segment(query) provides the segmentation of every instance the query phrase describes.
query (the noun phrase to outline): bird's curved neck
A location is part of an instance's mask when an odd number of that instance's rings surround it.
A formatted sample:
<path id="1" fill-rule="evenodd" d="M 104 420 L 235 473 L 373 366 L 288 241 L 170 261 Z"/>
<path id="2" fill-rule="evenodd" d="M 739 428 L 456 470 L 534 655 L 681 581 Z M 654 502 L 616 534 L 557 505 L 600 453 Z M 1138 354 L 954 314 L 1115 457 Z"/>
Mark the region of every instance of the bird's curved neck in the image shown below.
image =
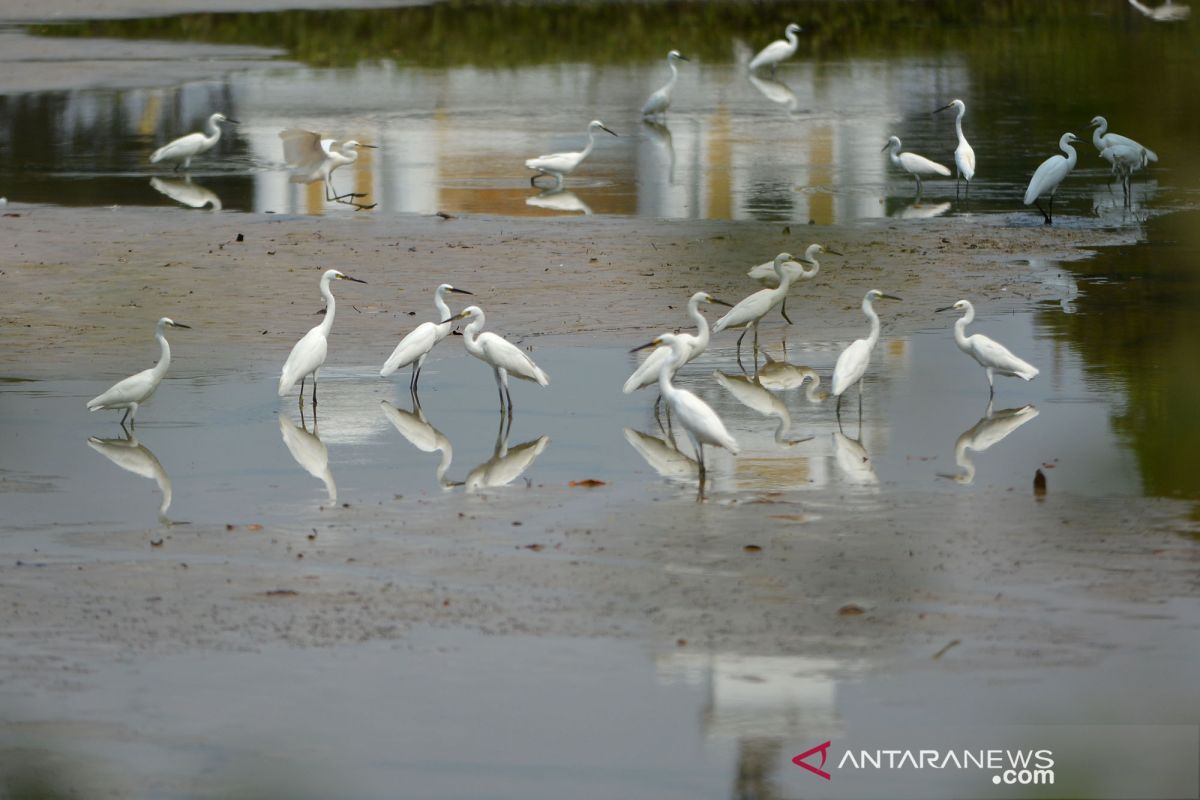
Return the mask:
<path id="1" fill-rule="evenodd" d="M 792 52 L 798 47 L 798 33 L 788 29 L 785 32 L 785 37 Z"/>
<path id="2" fill-rule="evenodd" d="M 156 330 L 156 338 L 160 345 L 160 358 L 153 368 L 155 374 L 159 376 L 165 375 L 170 363 L 171 355 L 170 348 L 165 335 L 165 327 L 160 325 Z"/>
<path id="3" fill-rule="evenodd" d="M 667 401 L 679 391 L 673 385 L 672 380 L 672 376 L 677 367 L 683 363 L 685 356 L 681 349 L 672 346 L 667 362 L 659 372 L 658 379 L 660 392 Z"/>
<path id="4" fill-rule="evenodd" d="M 220 129 L 215 118 L 210 117 L 207 122 L 205 128 L 208 134 L 205 138 L 206 138 L 210 145 L 215 144 L 220 137 Z"/>
<path id="5" fill-rule="evenodd" d="M 589 128 L 588 133 L 588 142 L 581 154 L 581 159 L 587 157 L 593 149 L 595 141 L 595 131 Z"/>
<path id="6" fill-rule="evenodd" d="M 960 143 L 965 143 L 966 141 L 962 126 L 962 121 L 965 114 L 965 106 L 958 110 L 955 123 L 957 136 Z"/>
<path id="7" fill-rule="evenodd" d="M 1060 146 L 1062 150 L 1066 153 L 1066 158 L 1069 165 L 1073 168 L 1077 161 L 1077 152 L 1076 150 L 1069 141 L 1063 141 Z"/>
<path id="8" fill-rule="evenodd" d="M 890 147 L 889 152 L 889 157 L 894 166 L 901 166 L 899 155 L 901 149 L 901 145 L 897 143 L 893 143 Z"/>
<path id="9" fill-rule="evenodd" d="M 443 486 L 447 485 L 444 477 L 452 461 L 453 455 L 453 451 L 448 441 L 442 449 L 442 455 L 435 473 L 437 481 Z"/>
<path id="10" fill-rule="evenodd" d="M 678 76 L 678 69 L 677 65 L 673 59 L 669 59 L 668 64 L 671 70 L 671 76 L 664 88 L 665 90 L 670 91 L 675 84 Z"/>
<path id="11" fill-rule="evenodd" d="M 818 274 L 820 267 L 818 260 L 814 257 L 806 254 L 805 261 L 812 265 L 811 269 L 806 269 L 801 265 L 800 273 L 803 278 L 810 279 Z"/>
<path id="12" fill-rule="evenodd" d="M 435 321 L 439 323 L 445 320 L 448 320 L 451 315 L 448 305 L 445 300 L 445 290 L 439 288 L 435 293 L 435 308 L 438 313 Z"/>
<path id="13" fill-rule="evenodd" d="M 484 314 L 480 314 L 475 316 L 463 331 L 464 344 L 467 350 L 474 353 L 479 349 L 476 339 L 484 326 L 485 322 Z"/>
<path id="14" fill-rule="evenodd" d="M 779 285 L 774 291 L 777 298 L 781 298 L 786 295 L 793 281 L 794 275 L 792 272 L 783 269 L 783 262 L 776 262 L 775 267 L 775 271 L 779 281 Z M 804 267 L 801 267 L 802 272 Z"/>
<path id="15" fill-rule="evenodd" d="M 326 336 L 330 331 L 333 323 L 336 307 L 336 303 L 330 287 L 330 279 L 323 279 L 320 284 L 320 291 L 326 302 L 326 313 L 320 327 Z"/>
<path id="16" fill-rule="evenodd" d="M 957 321 L 954 326 L 954 334 L 956 342 L 960 348 L 965 349 L 967 346 L 967 338 L 965 332 L 965 328 L 975 319 L 975 312 L 973 307 L 967 310 L 966 314 Z"/>
<path id="17" fill-rule="evenodd" d="M 689 301 L 687 312 L 690 318 L 697 327 L 697 342 L 701 350 L 706 349 L 710 339 L 710 328 L 707 319 L 699 310 L 699 301 Z"/>
<path id="18" fill-rule="evenodd" d="M 863 301 L 862 308 L 863 312 L 868 318 L 870 322 L 870 332 L 867 338 L 868 345 L 872 350 L 878 341 L 880 335 L 881 329 L 880 319 L 874 310 L 871 300 L 868 298 Z"/>

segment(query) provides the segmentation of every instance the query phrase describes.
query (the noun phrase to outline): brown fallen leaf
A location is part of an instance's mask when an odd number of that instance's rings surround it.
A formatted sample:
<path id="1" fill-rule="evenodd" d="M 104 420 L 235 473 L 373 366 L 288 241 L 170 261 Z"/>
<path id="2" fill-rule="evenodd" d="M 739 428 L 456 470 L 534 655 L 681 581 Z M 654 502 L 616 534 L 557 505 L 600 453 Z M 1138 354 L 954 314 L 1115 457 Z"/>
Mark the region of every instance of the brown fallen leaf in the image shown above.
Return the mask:
<path id="1" fill-rule="evenodd" d="M 286 589 L 271 589 L 273 590 L 268 590 L 263 593 L 266 596 L 296 596 L 299 594 L 296 590 Z"/>
<path id="2" fill-rule="evenodd" d="M 255 523 L 253 524 L 248 524 L 245 528 L 249 531 L 260 531 L 263 529 L 263 525 Z"/>
<path id="3" fill-rule="evenodd" d="M 544 549 L 544 545 L 535 543 L 524 546 L 525 548 L 535 552 L 539 552 Z"/>
<path id="4" fill-rule="evenodd" d="M 574 481 L 570 481 L 568 485 L 571 487 L 592 488 L 606 485 L 605 481 L 594 479 L 583 479 L 585 480 Z"/>
<path id="5" fill-rule="evenodd" d="M 862 607 L 856 604 L 850 603 L 839 608 L 837 613 L 841 616 L 853 616 L 862 615 L 866 613 Z"/>
<path id="6" fill-rule="evenodd" d="M 763 548 L 761 546 L 753 544 L 748 544 L 743 547 L 743 551 L 747 553 L 756 553 L 761 552 Z"/>
<path id="7" fill-rule="evenodd" d="M 156 540 L 151 540 L 149 544 L 153 547 L 162 547 L 163 543 L 163 539 L 158 539 Z"/>

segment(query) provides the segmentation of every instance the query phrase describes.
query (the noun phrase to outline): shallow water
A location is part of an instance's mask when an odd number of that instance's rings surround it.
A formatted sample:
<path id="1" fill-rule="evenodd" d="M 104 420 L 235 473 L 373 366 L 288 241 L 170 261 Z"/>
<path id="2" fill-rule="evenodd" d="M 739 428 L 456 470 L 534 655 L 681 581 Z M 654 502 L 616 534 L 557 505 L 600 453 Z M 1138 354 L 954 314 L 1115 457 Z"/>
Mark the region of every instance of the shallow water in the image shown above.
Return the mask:
<path id="1" fill-rule="evenodd" d="M 751 219 L 826 224 L 887 215 L 907 219 L 950 214 L 1009 213 L 1019 225 L 1039 220 L 1021 210 L 1020 196 L 1037 163 L 1057 152 L 1057 138 L 1068 129 L 1088 139 L 1087 122 L 1106 113 L 1113 127 L 1156 148 L 1161 161 L 1137 179 L 1130 212 L 1090 143 L 1080 145 L 1080 165 L 1057 196 L 1063 224 L 1122 224 L 1163 210 L 1196 205 L 1194 141 L 1198 123 L 1186 101 L 1197 74 L 1193 26 L 1156 25 L 1117 3 L 1009 3 L 982 27 L 972 3 L 874 4 L 874 14 L 839 4 L 801 4 L 758 15 L 742 7 L 645 6 L 464 7 L 369 11 L 194 16 L 38 28 L 41 33 L 276 45 L 282 40 L 303 66 L 263 63 L 219 81 L 0 96 L 0 185 L 11 200 L 92 205 L 172 205 L 282 213 L 322 213 L 350 207 L 326 202 L 320 184 L 295 185 L 283 167 L 279 132 L 295 125 L 380 146 L 337 173 L 338 191 L 362 191 L 378 213 L 615 214 L 663 218 Z M 932 112 L 955 96 L 967 101 L 966 132 L 978 154 L 978 174 L 968 200 L 955 201 L 954 180 L 933 180 L 917 203 L 913 183 L 879 152 L 890 134 L 900 135 L 906 147 L 953 167 L 954 120 Z M 191 181 L 145 162 L 153 148 L 198 126 L 215 108 L 241 120 L 210 155 L 195 162 Z M 603 118 L 621 137 L 604 135 L 564 191 L 532 189 L 523 160 L 544 153 L 583 148 L 585 125 L 590 118 Z M 761 45 L 790 14 L 808 25 L 797 57 L 772 76 L 749 79 L 743 66 L 754 42 Z M 636 109 L 669 75 L 662 57 L 670 45 L 694 56 L 682 68 L 673 108 L 662 125 L 641 122 Z M 1137 74 L 1094 53 L 1132 51 L 1147 60 Z M 1154 101 L 1143 92 L 1143 74 L 1155 74 Z M 662 24 L 679 31 L 678 42 L 653 33 Z"/>

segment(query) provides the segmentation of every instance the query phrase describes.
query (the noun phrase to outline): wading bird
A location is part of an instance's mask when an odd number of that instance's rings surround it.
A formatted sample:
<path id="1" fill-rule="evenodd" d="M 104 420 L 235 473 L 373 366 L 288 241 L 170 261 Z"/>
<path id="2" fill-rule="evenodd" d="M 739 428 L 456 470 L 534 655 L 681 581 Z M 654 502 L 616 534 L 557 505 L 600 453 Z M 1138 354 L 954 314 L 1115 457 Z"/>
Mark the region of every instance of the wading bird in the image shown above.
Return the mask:
<path id="1" fill-rule="evenodd" d="M 1053 199 L 1060 184 L 1073 170 L 1077 162 L 1077 152 L 1070 144 L 1080 141 L 1074 134 L 1067 132 L 1060 137 L 1059 146 L 1067 155 L 1054 155 L 1044 161 L 1035 171 L 1024 196 L 1024 202 L 1026 206 L 1033 204 L 1043 213 L 1045 224 L 1052 225 Z M 1049 212 L 1043 209 L 1037 201 L 1040 196 L 1049 193 Z"/>
<path id="2" fill-rule="evenodd" d="M 957 346 L 965 353 L 970 356 L 984 368 L 989 384 L 989 399 L 994 395 L 994 374 L 1018 377 L 1026 381 L 1031 381 L 1039 374 L 1039 370 L 1015 355 L 1002 345 L 988 337 L 981 334 L 965 335 L 965 327 L 975 319 L 975 311 L 972 304 L 964 298 L 951 306 L 936 309 L 937 313 L 952 310 L 965 311 L 964 315 L 954 324 L 954 335 Z"/>
<path id="3" fill-rule="evenodd" d="M 127 418 L 131 427 L 135 426 L 136 413 L 140 405 L 146 402 L 154 393 L 163 379 L 169 367 L 171 358 L 170 348 L 165 335 L 165 327 L 173 327 L 187 329 L 191 326 L 173 322 L 170 318 L 162 317 L 156 324 L 156 338 L 160 345 L 160 359 L 154 366 L 122 380 L 103 393 L 89 401 L 86 406 L 89 411 L 124 409 L 125 413 L 120 422 L 123 427 Z"/>
<path id="4" fill-rule="evenodd" d="M 697 334 L 675 334 L 686 344 L 686 358 L 677 368 L 693 360 L 706 350 L 710 340 L 710 329 L 707 319 L 698 311 L 701 303 L 731 306 L 726 302 L 715 298 L 705 292 L 696 292 L 689 300 L 687 306 L 687 314 L 697 328 Z M 664 346 L 653 351 L 647 359 L 632 373 L 623 386 L 623 393 L 628 394 L 655 383 L 658 378 L 658 373 L 670 359 L 671 349 Z"/>
<path id="5" fill-rule="evenodd" d="M 283 144 L 285 162 L 292 171 L 291 180 L 297 183 L 311 183 L 319 180 L 325 182 L 325 201 L 342 202 L 353 206 L 358 210 L 367 210 L 374 208 L 376 204 L 365 205 L 355 202 L 367 194 L 351 192 L 338 194 L 332 185 L 332 173 L 342 166 L 355 163 L 359 157 L 358 148 L 377 149 L 374 145 L 364 144 L 355 140 L 339 141 L 332 139 L 322 139 L 320 134 L 302 129 L 294 128 L 282 131 L 279 135 Z"/>
<path id="6" fill-rule="evenodd" d="M 967 183 L 966 192 L 969 196 L 969 185 L 975 173 L 975 152 L 965 137 L 962 127 L 962 121 L 965 114 L 965 103 L 959 99 L 954 99 L 947 105 L 937 109 L 935 113 L 956 107 L 957 111 L 955 122 L 958 144 L 954 152 L 954 156 L 957 170 L 956 181 L 956 195 L 957 197 L 960 179 Z"/>
<path id="7" fill-rule="evenodd" d="M 686 360 L 688 344 L 674 334 L 664 334 L 633 351 L 664 345 L 670 347 L 670 357 L 666 368 L 660 370 L 658 376 L 660 392 L 674 417 L 684 428 L 696 449 L 700 481 L 702 490 L 705 476 L 703 445 L 708 444 L 723 447 L 736 456 L 739 451 L 737 443 L 715 411 L 697 396 L 688 390 L 675 387 L 671 380 L 672 373 Z"/>
<path id="8" fill-rule="evenodd" d="M 299 380 L 301 385 L 297 403 L 303 409 L 303 390 L 306 377 L 311 374 L 313 378 L 312 405 L 317 406 L 317 373 L 326 360 L 328 345 L 328 336 L 334 320 L 336 304 L 329 285 L 332 280 L 346 280 L 365 284 L 366 281 L 351 277 L 335 269 L 330 269 L 323 274 L 320 283 L 320 291 L 326 302 L 325 314 L 322 322 L 308 331 L 293 347 L 283 367 L 278 386 L 278 395 L 283 398 Z"/>
<path id="9" fill-rule="evenodd" d="M 479 306 L 471 306 L 450 318 L 447 322 L 470 317 L 470 321 L 462 333 L 466 352 L 492 366 L 500 398 L 500 409 L 503 414 L 506 407 L 509 420 L 512 416 L 512 402 L 508 384 L 508 374 L 520 379 L 535 382 L 542 386 L 549 385 L 549 376 L 521 349 L 492 332 L 480 332 L 485 324 L 485 314 Z"/>
<path id="10" fill-rule="evenodd" d="M 434 305 L 437 313 L 435 322 L 425 322 L 404 336 L 384 364 L 380 371 L 380 377 L 387 377 L 399 369 L 411 364 L 413 368 L 409 386 L 412 393 L 416 392 L 421 369 L 426 358 L 436 345 L 450 335 L 452 326 L 450 310 L 444 299 L 447 292 L 471 295 L 469 291 L 453 287 L 451 284 L 441 284 L 435 291 Z"/>
<path id="11" fill-rule="evenodd" d="M 880 336 L 880 320 L 873 307 L 873 301 L 879 299 L 902 300 L 895 296 L 886 294 L 878 290 L 869 290 L 862 301 L 862 310 L 870 322 L 870 330 L 867 338 L 857 340 L 842 351 L 837 360 L 832 378 L 832 390 L 837 399 L 836 413 L 840 421 L 840 406 L 844 392 L 851 386 L 857 383 L 859 388 L 859 408 L 861 417 L 862 379 L 869 364 L 872 351 Z"/>
<path id="12" fill-rule="evenodd" d="M 1102 116 L 1094 116 L 1089 125 L 1094 128 L 1092 139 L 1093 144 L 1099 152 L 1117 145 L 1123 145 L 1138 149 L 1144 149 L 1146 153 L 1146 159 L 1150 162 L 1157 162 L 1158 158 L 1156 153 L 1138 142 L 1122 135 L 1107 132 L 1108 124 L 1106 118 Z"/>
<path id="13" fill-rule="evenodd" d="M 584 150 L 579 152 L 567 152 L 544 155 L 526 160 L 525 165 L 529 168 L 535 170 L 538 174 L 531 177 L 530 181 L 531 185 L 536 185 L 536 179 L 542 175 L 550 175 L 555 177 L 558 184 L 562 184 L 565 177 L 576 169 L 579 165 L 591 152 L 595 143 L 595 134 L 597 130 L 603 130 L 616 137 L 618 135 L 608 128 L 599 120 L 592 120 L 587 129 L 588 143 Z"/>
<path id="14" fill-rule="evenodd" d="M 917 187 L 917 195 L 921 196 L 922 188 L 921 176 L 950 176 L 950 170 L 946 167 L 920 155 L 909 152 L 901 152 L 901 140 L 895 136 L 891 136 L 880 152 L 890 149 L 889 158 L 893 164 L 907 172 L 914 177 Z"/>
<path id="15" fill-rule="evenodd" d="M 718 333 L 727 328 L 745 327 L 737 342 L 737 359 L 741 367 L 740 349 L 741 343 L 748 330 L 754 329 L 754 342 L 755 362 L 757 370 L 758 336 L 758 326 L 762 318 L 776 306 L 783 302 L 793 280 L 793 274 L 783 269 L 784 263 L 794 260 L 790 253 L 777 254 L 773 266 L 779 285 L 773 289 L 763 289 L 748 296 L 734 306 L 712 326 L 712 333 Z"/>
<path id="16" fill-rule="evenodd" d="M 668 52 L 667 61 L 672 75 L 665 85 L 650 95 L 642 107 L 641 112 L 643 117 L 661 115 L 665 115 L 671 104 L 673 91 L 678 75 L 678 70 L 675 61 L 689 61 L 675 49 Z"/>
<path id="17" fill-rule="evenodd" d="M 228 117 L 220 113 L 214 113 L 208 119 L 205 126 L 208 135 L 199 132 L 195 132 L 176 139 L 154 151 L 149 158 L 150 163 L 174 162 L 176 171 L 181 168 L 188 169 L 192 158 L 213 148 L 219 140 L 221 133 L 218 123 L 223 122 L 238 124 L 237 120 Z"/>
<path id="18" fill-rule="evenodd" d="M 1131 177 L 1133 173 L 1146 167 L 1148 163 L 1148 152 L 1145 147 L 1117 144 L 1106 148 L 1100 152 L 1100 157 L 1111 165 L 1113 174 L 1117 175 L 1122 183 L 1125 207 L 1129 207 L 1131 203 Z"/>
<path id="19" fill-rule="evenodd" d="M 749 71 L 753 72 L 765 67 L 769 67 L 773 76 L 778 65 L 794 55 L 798 47 L 798 34 L 802 29 L 798 24 L 792 23 L 787 26 L 785 30 L 786 41 L 777 39 L 765 47 L 748 63 Z"/>
<path id="20" fill-rule="evenodd" d="M 815 256 L 820 253 L 827 252 L 834 255 L 843 255 L 837 251 L 829 250 L 818 244 L 812 244 L 806 250 L 802 260 L 812 265 L 812 270 L 806 270 L 801 262 L 789 260 L 783 264 L 784 271 L 792 274 L 793 283 L 803 279 L 810 279 L 816 276 L 820 269 L 820 265 Z M 774 262 L 765 262 L 754 267 L 747 272 L 748 277 L 770 288 L 778 287 L 778 277 L 774 268 Z M 790 325 L 791 321 L 786 314 L 786 296 L 781 306 L 781 314 Z"/>

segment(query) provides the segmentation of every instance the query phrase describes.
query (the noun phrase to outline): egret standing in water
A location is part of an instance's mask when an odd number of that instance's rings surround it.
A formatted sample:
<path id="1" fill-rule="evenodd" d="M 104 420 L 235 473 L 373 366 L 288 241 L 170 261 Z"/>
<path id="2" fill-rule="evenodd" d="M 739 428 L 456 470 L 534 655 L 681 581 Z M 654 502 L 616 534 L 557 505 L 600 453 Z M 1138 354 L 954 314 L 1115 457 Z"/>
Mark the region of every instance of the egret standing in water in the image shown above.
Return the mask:
<path id="1" fill-rule="evenodd" d="M 1032 381 L 1039 373 L 1038 369 L 1016 356 L 1001 344 L 981 334 L 965 335 L 965 327 L 975 319 L 975 311 L 972 304 L 964 298 L 951 306 L 936 309 L 937 313 L 952 310 L 965 311 L 964 315 L 954 324 L 954 335 L 957 346 L 966 354 L 970 356 L 985 369 L 989 385 L 989 401 L 994 395 L 994 374 L 1018 377 L 1026 381 Z"/>
<path id="2" fill-rule="evenodd" d="M 1095 128 L 1092 137 L 1092 142 L 1098 151 L 1118 145 L 1123 145 L 1146 150 L 1146 157 L 1149 162 L 1157 162 L 1158 158 L 1156 153 L 1138 142 L 1122 135 L 1107 132 L 1108 124 L 1106 118 L 1102 116 L 1095 116 L 1088 125 Z"/>
<path id="3" fill-rule="evenodd" d="M 955 123 L 958 142 L 954 155 L 957 170 L 956 181 L 956 197 L 957 197 L 960 179 L 967 183 L 966 192 L 969 196 L 969 185 L 975 173 L 975 152 L 965 137 L 962 127 L 962 121 L 965 114 L 965 103 L 959 99 L 954 99 L 948 104 L 938 109 L 935 113 L 952 108 L 957 108 Z"/>
<path id="4" fill-rule="evenodd" d="M 470 317 L 470 321 L 463 332 L 464 345 L 468 353 L 492 366 L 500 398 L 500 412 L 504 413 L 507 404 L 507 414 L 510 420 L 512 416 L 512 403 L 508 383 L 508 375 L 545 386 L 549 385 L 549 377 L 529 356 L 516 346 L 494 333 L 481 331 L 485 324 L 485 314 L 479 306 L 471 306 L 451 317 L 447 322 Z"/>
<path id="5" fill-rule="evenodd" d="M 786 26 L 785 33 L 786 40 L 776 40 L 765 47 L 749 62 L 748 68 L 750 72 L 754 72 L 764 67 L 769 67 L 773 76 L 778 65 L 794 55 L 798 47 L 798 34 L 803 29 L 797 24 L 793 23 Z"/>
<path id="6" fill-rule="evenodd" d="M 673 89 L 678 76 L 678 70 L 675 61 L 689 61 L 678 50 L 672 50 L 668 53 L 667 60 L 671 72 L 671 76 L 667 83 L 651 95 L 644 104 L 641 111 L 643 117 L 665 115 L 671 104 Z"/>
<path id="7" fill-rule="evenodd" d="M 283 367 L 278 386 L 278 395 L 283 398 L 299 380 L 301 385 L 297 403 L 303 410 L 303 390 L 306 377 L 311 374 L 313 378 L 312 405 L 317 406 L 317 376 L 326 359 L 328 347 L 328 336 L 334 320 L 336 304 L 329 285 L 332 280 L 345 280 L 362 283 L 366 281 L 351 277 L 335 269 L 330 269 L 323 274 L 320 283 L 320 291 L 326 302 L 325 314 L 322 322 L 308 331 L 293 347 Z"/>
<path id="8" fill-rule="evenodd" d="M 1133 173 L 1146 167 L 1148 163 L 1148 151 L 1145 147 L 1117 144 L 1106 148 L 1100 152 L 1100 157 L 1111 164 L 1113 174 L 1117 175 L 1122 183 L 1125 207 L 1129 207 L 1131 203 L 1131 178 Z"/>
<path id="9" fill-rule="evenodd" d="M 1059 146 L 1067 155 L 1054 155 L 1044 161 L 1035 171 L 1024 196 L 1024 202 L 1026 206 L 1033 204 L 1043 213 L 1045 225 L 1052 225 L 1053 198 L 1060 184 L 1073 170 L 1077 162 L 1077 152 L 1070 144 L 1080 141 L 1074 134 L 1067 132 L 1060 137 Z M 1049 193 L 1049 213 L 1041 207 L 1037 200 L 1041 195 Z"/>
<path id="10" fill-rule="evenodd" d="M 156 338 L 160 345 L 160 359 L 153 367 L 121 380 L 106 391 L 88 402 L 86 407 L 90 411 L 116 409 L 124 409 L 125 413 L 120 422 L 123 427 L 127 418 L 130 423 L 130 427 L 134 427 L 137 409 L 152 396 L 163 379 L 169 367 L 171 358 L 170 348 L 165 335 L 165 328 L 170 327 L 189 329 L 188 325 L 173 322 L 170 318 L 162 317 L 156 324 Z"/>
<path id="11" fill-rule="evenodd" d="M 332 139 L 322 139 L 320 134 L 302 129 L 295 128 L 282 131 L 279 135 L 283 144 L 285 162 L 292 170 L 292 182 L 309 183 L 319 180 L 325 182 L 325 201 L 345 202 L 359 210 L 367 210 L 374 208 L 376 204 L 365 205 L 354 202 L 367 194 L 351 192 L 338 194 L 332 185 L 332 174 L 337 168 L 355 163 L 359 157 L 358 148 L 376 149 L 374 145 L 364 144 L 355 140 L 339 141 Z"/>
<path id="12" fill-rule="evenodd" d="M 859 388 L 859 407 L 861 416 L 862 380 L 869 364 L 872 351 L 880 336 L 880 320 L 873 307 L 873 301 L 879 299 L 902 300 L 874 289 L 867 292 L 862 302 L 862 310 L 870 322 L 870 331 L 867 338 L 854 341 L 838 356 L 832 378 L 832 390 L 837 399 L 836 413 L 840 421 L 840 406 L 844 392 L 851 386 L 857 383 Z"/>
<path id="13" fill-rule="evenodd" d="M 674 334 L 663 334 L 651 342 L 638 348 L 633 351 L 665 345 L 670 348 L 667 365 L 657 373 L 660 391 L 670 411 L 687 432 L 696 448 L 701 490 L 704 484 L 705 472 L 703 445 L 708 444 L 723 447 L 736 456 L 739 451 L 738 444 L 715 411 L 697 396 L 688 390 L 674 387 L 670 379 L 674 371 L 686 361 L 689 346 L 686 341 Z"/>
<path id="14" fill-rule="evenodd" d="M 426 358 L 435 346 L 450 335 L 452 326 L 450 310 L 444 298 L 447 292 L 471 295 L 469 291 L 457 288 L 449 284 L 442 284 L 435 291 L 436 322 L 425 322 L 403 337 L 392 353 L 385 362 L 380 372 L 380 377 L 386 377 L 411 363 L 413 367 L 409 390 L 415 395 L 421 369 Z"/>
<path id="15" fill-rule="evenodd" d="M 587 129 L 588 143 L 584 150 L 579 152 L 568 152 L 549 154 L 526 160 L 525 165 L 539 173 L 530 178 L 531 185 L 536 185 L 536 179 L 542 175 L 551 175 L 555 177 L 558 184 L 562 184 L 566 175 L 570 174 L 591 152 L 595 143 L 595 134 L 597 130 L 603 130 L 616 137 L 618 135 L 608 128 L 599 120 L 592 120 Z"/>
<path id="16" fill-rule="evenodd" d="M 713 325 L 712 332 L 718 333 L 727 328 L 744 327 L 743 331 L 737 342 L 737 359 L 741 367 L 740 346 L 748 330 L 754 329 L 754 341 L 755 365 L 757 370 L 758 336 L 758 326 L 762 318 L 774 308 L 783 302 L 794 278 L 793 273 L 784 270 L 783 266 L 786 262 L 794 260 L 790 253 L 779 253 L 774 260 L 773 267 L 779 283 L 775 289 L 764 289 L 754 293 L 739 302 Z"/>
<path id="17" fill-rule="evenodd" d="M 176 172 L 181 168 L 188 169 L 192 158 L 206 152 L 214 147 L 220 138 L 221 132 L 218 123 L 223 122 L 238 124 L 237 120 L 227 117 L 221 113 L 214 113 L 208 118 L 205 127 L 209 135 L 197 132 L 178 138 L 154 151 L 149 158 L 150 163 L 174 162 Z"/>
<path id="18" fill-rule="evenodd" d="M 911 152 L 901 152 L 901 139 L 892 135 L 881 150 L 890 150 L 889 157 L 893 164 L 912 175 L 916 181 L 918 198 L 921 194 L 922 190 L 921 176 L 947 176 L 951 174 L 948 168 L 925 157 Z"/>
<path id="19" fill-rule="evenodd" d="M 697 328 L 697 334 L 674 334 L 686 344 L 686 358 L 676 367 L 680 367 L 693 360 L 706 350 L 710 340 L 710 328 L 706 317 L 700 313 L 699 307 L 701 303 L 731 306 L 727 302 L 717 299 L 705 292 L 695 292 L 687 303 L 687 314 Z M 665 345 L 652 352 L 648 358 L 632 373 L 623 386 L 623 393 L 628 394 L 655 383 L 658 378 L 658 373 L 670 359 L 671 349 Z"/>
<path id="20" fill-rule="evenodd" d="M 810 279 L 816 276 L 820 269 L 820 265 L 815 256 L 820 253 L 826 252 L 836 255 L 843 255 L 837 251 L 827 249 L 819 244 L 812 244 L 807 249 L 802 260 L 812 265 L 812 270 L 806 270 L 801 262 L 795 261 L 788 261 L 784 263 L 783 270 L 792 274 L 793 283 L 803 279 Z M 775 271 L 773 262 L 766 262 L 753 268 L 747 272 L 748 277 L 770 288 L 775 288 L 778 284 L 778 277 Z M 781 314 L 788 323 L 792 324 L 786 313 L 786 296 L 781 306 Z"/>

